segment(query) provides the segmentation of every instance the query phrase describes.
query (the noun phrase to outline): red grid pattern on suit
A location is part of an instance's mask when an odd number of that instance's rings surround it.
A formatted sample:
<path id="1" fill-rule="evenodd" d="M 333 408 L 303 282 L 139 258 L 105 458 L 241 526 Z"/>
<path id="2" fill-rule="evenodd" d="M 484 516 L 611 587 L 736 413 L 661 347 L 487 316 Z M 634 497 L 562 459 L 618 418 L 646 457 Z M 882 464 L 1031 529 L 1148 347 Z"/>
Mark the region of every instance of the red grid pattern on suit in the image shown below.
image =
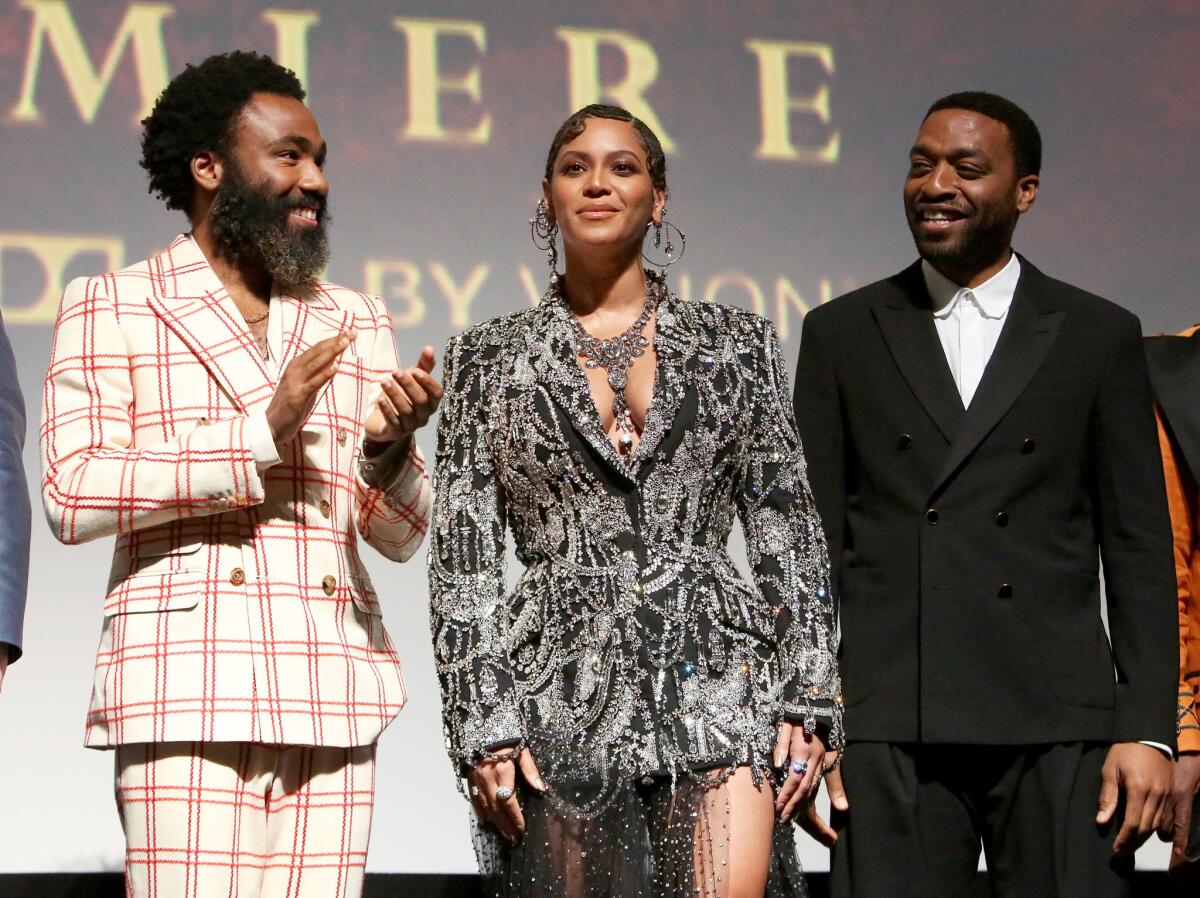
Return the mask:
<path id="1" fill-rule="evenodd" d="M 358 535 L 391 560 L 404 561 L 416 551 L 427 527 L 430 497 L 423 459 L 416 449 L 371 487 L 357 471 L 363 425 L 385 378 L 398 364 L 389 315 L 380 299 L 324 283 L 303 298 L 284 295 L 271 311 L 281 315 L 285 340 L 279 370 L 312 345 L 351 326 L 358 334 L 295 440 L 280 449 L 280 463 L 259 472 L 250 441 L 250 416 L 264 413 L 276 388 L 235 305 L 191 238 L 181 237 L 160 255 L 117 273 L 72 282 L 63 296 L 44 393 L 42 494 L 51 527 L 64 543 L 117 535 L 86 739 L 93 746 L 155 741 L 245 741 L 333 746 L 368 745 L 397 713 L 407 699 L 397 657 L 381 621 L 379 601 L 357 552 Z"/>
<path id="2" fill-rule="evenodd" d="M 373 807 L 375 746 L 324 748 L 233 743 L 144 743 L 119 746 L 116 758 L 116 799 L 126 837 L 126 894 L 131 898 L 353 898 L 361 894 Z"/>

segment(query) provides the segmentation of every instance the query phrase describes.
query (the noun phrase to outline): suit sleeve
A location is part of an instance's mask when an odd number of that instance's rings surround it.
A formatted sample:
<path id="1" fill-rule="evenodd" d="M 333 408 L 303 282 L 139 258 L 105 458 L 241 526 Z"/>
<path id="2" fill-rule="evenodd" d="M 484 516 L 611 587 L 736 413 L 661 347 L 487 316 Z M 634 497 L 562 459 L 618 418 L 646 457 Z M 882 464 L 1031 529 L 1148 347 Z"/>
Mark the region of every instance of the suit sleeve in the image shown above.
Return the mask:
<path id="1" fill-rule="evenodd" d="M 755 390 L 751 399 L 750 440 L 740 475 L 737 504 L 744 531 L 749 564 L 763 598 L 775 611 L 781 673 L 783 716 L 822 736 L 829 745 L 839 748 L 843 742 L 840 682 L 835 654 L 833 616 L 827 548 L 821 524 L 806 477 L 805 459 L 795 427 L 781 355 L 773 324 L 765 321 L 753 366 Z"/>
<path id="2" fill-rule="evenodd" d="M 41 490 L 44 509 L 54 535 L 63 543 L 77 543 L 190 517 L 221 513 L 262 503 L 264 493 L 248 431 L 248 416 L 239 416 L 208 424 L 154 445 L 133 446 L 133 414 L 135 402 L 129 355 L 113 302 L 106 296 L 103 278 L 76 279 L 66 288 L 56 324 L 50 366 L 45 379 L 43 419 L 40 432 L 43 468 Z"/>
<path id="3" fill-rule="evenodd" d="M 356 526 L 365 541 L 390 560 L 407 561 L 419 547 L 428 528 L 431 504 L 431 492 L 423 456 L 414 438 L 406 449 L 403 443 L 398 443 L 378 456 L 360 459 L 355 487 L 356 503 Z M 382 391 L 381 381 L 395 371 L 399 364 L 390 317 L 382 300 L 374 299 L 376 320 L 375 340 L 370 368 L 376 382 L 371 385 L 364 406 L 364 416 L 371 413 Z"/>
<path id="4" fill-rule="evenodd" d="M 1175 699 L 1178 680 L 1178 626 L 1175 575 L 1172 564 L 1172 534 L 1148 374 L 1138 320 L 1130 315 L 1120 326 L 1108 358 L 1093 416 L 1092 466 L 1097 514 L 1097 529 L 1104 569 L 1110 635 L 1117 676 L 1113 742 L 1149 741 L 1175 745 Z"/>
<path id="5" fill-rule="evenodd" d="M 507 629 L 507 606 L 504 601 L 506 504 L 489 443 L 487 363 L 457 337 L 449 342 L 445 355 L 445 394 L 439 414 L 432 529 L 428 565 L 435 662 L 442 693 L 444 724 L 451 757 L 461 772 L 478 762 L 481 750 L 517 742 L 525 733 L 504 642 Z"/>
<path id="6" fill-rule="evenodd" d="M 808 468 L 808 476 L 828 542 L 833 584 L 836 590 L 840 570 L 844 536 L 846 496 L 846 468 L 842 408 L 834 369 L 814 318 L 810 314 L 804 320 L 794 391 L 794 412 Z"/>
<path id="7" fill-rule="evenodd" d="M 1172 440 L 1160 412 L 1158 418 L 1158 431 L 1172 527 L 1180 641 L 1179 652 L 1180 659 L 1177 715 L 1178 747 L 1179 752 L 1200 752 L 1200 715 L 1197 706 L 1197 687 L 1200 680 L 1200 597 L 1197 593 L 1195 576 L 1198 559 L 1194 522 L 1197 512 L 1197 486 L 1192 474 L 1179 462 Z"/>
<path id="8" fill-rule="evenodd" d="M 31 520 L 31 508 L 22 456 L 26 425 L 25 408 L 20 389 L 13 351 L 0 318 L 0 508 L 4 508 L 4 516 L 0 526 L 0 648 L 8 646 L 8 659 L 10 663 L 21 657 L 22 629 L 27 590 Z"/>

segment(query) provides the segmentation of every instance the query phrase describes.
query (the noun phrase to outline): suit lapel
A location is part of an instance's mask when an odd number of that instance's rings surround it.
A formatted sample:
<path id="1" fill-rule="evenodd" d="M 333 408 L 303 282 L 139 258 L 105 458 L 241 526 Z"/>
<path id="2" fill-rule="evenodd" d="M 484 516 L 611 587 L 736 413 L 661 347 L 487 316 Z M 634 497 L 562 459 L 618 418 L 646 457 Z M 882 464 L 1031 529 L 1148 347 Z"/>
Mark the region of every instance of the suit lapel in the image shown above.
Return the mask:
<path id="1" fill-rule="evenodd" d="M 236 306 L 194 241 L 184 235 L 151 262 L 152 291 L 147 301 L 168 327 L 187 345 L 240 410 L 246 412 L 270 400 L 274 392 L 274 386 L 252 336 Z"/>
<path id="2" fill-rule="evenodd" d="M 319 287 L 304 297 L 288 294 L 280 294 L 280 308 L 283 318 L 284 341 L 278 370 L 281 377 L 289 362 L 321 341 L 348 329 L 352 323 L 353 315 L 351 311 L 339 309 Z M 351 342 L 342 358 L 343 364 L 348 362 L 358 367 L 356 343 Z M 334 379 L 330 379 L 321 389 L 314 403 L 314 408 L 321 403 Z"/>
<path id="3" fill-rule="evenodd" d="M 1021 273 L 1009 312 L 996 347 L 990 359 L 959 431 L 950 448 L 934 487 L 934 492 L 950 478 L 999 422 L 1024 390 L 1045 360 L 1059 332 L 1065 313 L 1054 308 L 1051 294 L 1044 287 L 1044 275 L 1021 257 Z"/>
<path id="4" fill-rule="evenodd" d="M 353 315 L 351 311 L 338 308 L 319 287 L 311 293 L 301 296 L 289 294 L 280 295 L 280 308 L 283 315 L 284 342 L 279 367 L 281 374 L 292 360 L 318 343 L 351 327 Z M 355 353 L 354 343 L 347 350 L 347 354 Z"/>
<path id="5" fill-rule="evenodd" d="M 898 275 L 892 283 L 891 293 L 873 306 L 872 311 L 892 357 L 909 387 L 948 443 L 953 443 L 961 427 L 965 412 L 934 325 L 931 304 L 918 263 Z"/>
<path id="6" fill-rule="evenodd" d="M 547 325 L 543 332 L 549 335 L 545 348 L 548 366 L 551 371 L 548 385 L 551 396 L 561 409 L 566 422 L 590 447 L 594 458 L 605 464 L 624 482 L 633 483 L 631 469 L 620 456 L 601 426 L 599 415 L 591 395 L 589 383 L 576 358 L 568 317 L 570 312 L 561 301 L 546 301 L 540 309 L 547 317 Z"/>
<path id="7" fill-rule="evenodd" d="M 654 341 L 657 356 L 654 390 L 645 426 L 635 456 L 636 475 L 640 480 L 651 468 L 646 463 L 658 449 L 670 451 L 694 421 L 696 406 L 695 386 L 691 381 L 687 367 L 689 361 L 694 362 L 698 352 L 698 335 L 681 302 L 669 296 L 659 304 Z"/>
<path id="8" fill-rule="evenodd" d="M 276 387 L 240 312 L 194 241 L 183 235 L 151 263 L 154 288 L 148 303 L 172 331 L 190 348 L 238 408 L 245 413 L 270 400 Z M 340 310 L 319 287 L 308 296 L 280 295 L 279 310 L 283 317 L 284 345 L 278 369 L 280 375 L 295 356 L 350 325 L 352 313 Z M 356 352 L 352 344 L 347 353 Z"/>

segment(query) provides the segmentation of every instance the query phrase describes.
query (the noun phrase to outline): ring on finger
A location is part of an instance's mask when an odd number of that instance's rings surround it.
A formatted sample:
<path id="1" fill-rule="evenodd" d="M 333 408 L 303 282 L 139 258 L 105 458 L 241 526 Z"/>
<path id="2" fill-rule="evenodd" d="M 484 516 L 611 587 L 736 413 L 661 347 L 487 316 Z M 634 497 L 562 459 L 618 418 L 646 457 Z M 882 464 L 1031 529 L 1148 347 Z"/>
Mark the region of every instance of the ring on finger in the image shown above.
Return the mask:
<path id="1" fill-rule="evenodd" d="M 515 793 L 513 787 L 501 786 L 496 789 L 495 794 L 496 799 L 500 801 L 506 801 L 511 798 L 512 798 Z"/>
<path id="2" fill-rule="evenodd" d="M 477 785 L 471 784 L 469 788 L 469 791 L 472 798 L 478 797 L 481 793 L 481 791 Z"/>
<path id="3" fill-rule="evenodd" d="M 792 773 L 801 776 L 805 775 L 808 770 L 808 763 L 804 760 L 793 760 L 790 768 Z"/>

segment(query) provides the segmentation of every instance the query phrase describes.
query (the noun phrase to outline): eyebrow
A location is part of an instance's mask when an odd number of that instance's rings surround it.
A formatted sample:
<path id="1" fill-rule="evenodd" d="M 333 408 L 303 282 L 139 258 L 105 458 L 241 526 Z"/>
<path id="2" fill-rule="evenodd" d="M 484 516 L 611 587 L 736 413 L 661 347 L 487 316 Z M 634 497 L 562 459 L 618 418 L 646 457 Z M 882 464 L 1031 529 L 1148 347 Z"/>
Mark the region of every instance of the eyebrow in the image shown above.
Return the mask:
<path id="1" fill-rule="evenodd" d="M 989 154 L 980 147 L 970 147 L 956 150 L 948 154 L 947 159 L 956 160 L 971 158 L 979 158 L 990 160 Z M 910 150 L 909 155 L 922 155 L 931 157 L 939 155 L 932 148 L 925 144 L 916 144 Z"/>
<path id="2" fill-rule="evenodd" d="M 276 144 L 289 143 L 294 143 L 306 152 L 313 152 L 313 144 L 307 137 L 297 134 L 289 134 L 280 138 L 275 142 Z M 328 154 L 328 146 L 326 142 L 322 142 L 319 147 L 315 150 L 314 155 L 319 164 L 324 162 Z"/>
<path id="3" fill-rule="evenodd" d="M 619 149 L 610 152 L 604 157 L 607 159 L 613 159 L 617 157 L 625 155 L 632 156 L 640 163 L 644 163 L 642 157 L 634 149 Z M 566 150 L 561 153 L 560 161 L 568 158 L 573 157 L 588 161 L 591 161 L 592 157 L 588 154 L 579 150 Z"/>

